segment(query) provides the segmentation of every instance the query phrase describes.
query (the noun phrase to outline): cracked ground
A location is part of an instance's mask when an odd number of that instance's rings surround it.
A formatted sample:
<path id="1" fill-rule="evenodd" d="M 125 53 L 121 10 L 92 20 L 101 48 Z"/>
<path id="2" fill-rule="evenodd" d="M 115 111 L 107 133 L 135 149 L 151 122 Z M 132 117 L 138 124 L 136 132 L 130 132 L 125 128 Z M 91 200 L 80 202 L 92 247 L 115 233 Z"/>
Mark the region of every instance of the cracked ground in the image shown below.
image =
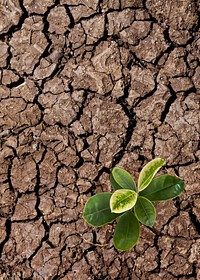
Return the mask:
<path id="1" fill-rule="evenodd" d="M 0 0 L 0 270 L 0 280 L 32 279 L 37 280 L 61 279 L 66 280 L 127 280 L 146 279 L 151 280 L 200 279 L 200 167 L 199 163 L 200 71 L 199 61 L 200 55 L 199 2 L 193 0 L 23 0 Z M 114 249 L 112 239 L 114 224 L 108 225 L 101 228 L 92 228 L 83 221 L 82 216 L 84 204 L 91 195 L 104 191 L 110 191 L 109 174 L 112 167 L 117 165 L 126 169 L 137 179 L 139 171 L 148 161 L 156 157 L 166 158 L 167 164 L 161 172 L 179 176 L 185 181 L 185 191 L 180 197 L 170 201 L 156 203 L 157 219 L 153 229 L 142 227 L 140 242 L 130 252 L 119 252 Z"/>

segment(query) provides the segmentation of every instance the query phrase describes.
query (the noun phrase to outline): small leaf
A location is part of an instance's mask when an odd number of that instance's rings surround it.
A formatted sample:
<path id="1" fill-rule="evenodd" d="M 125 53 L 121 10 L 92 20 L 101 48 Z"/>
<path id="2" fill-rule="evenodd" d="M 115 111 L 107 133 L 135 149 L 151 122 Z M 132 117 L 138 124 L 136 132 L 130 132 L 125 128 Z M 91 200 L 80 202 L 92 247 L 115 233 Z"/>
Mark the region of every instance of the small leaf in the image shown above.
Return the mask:
<path id="1" fill-rule="evenodd" d="M 137 198 L 137 194 L 135 191 L 127 189 L 119 189 L 121 190 L 116 190 L 112 195 L 110 201 L 110 206 L 111 212 L 116 213 L 121 213 L 126 211 L 130 209 L 135 205 Z"/>
<path id="2" fill-rule="evenodd" d="M 87 223 L 95 227 L 104 225 L 109 223 L 116 219 L 119 215 L 120 214 L 117 214 L 111 213 L 110 206 L 110 199 L 112 194 L 108 193 L 99 193 L 89 198 L 84 208 L 83 215 L 83 217 Z"/>
<path id="3" fill-rule="evenodd" d="M 111 185 L 114 190 L 122 189 L 122 188 L 114 179 L 112 173 L 110 175 L 110 181 Z"/>
<path id="4" fill-rule="evenodd" d="M 129 250 L 138 242 L 140 235 L 140 226 L 138 221 L 132 211 L 129 211 L 122 215 L 122 216 L 116 226 L 114 234 L 114 240 L 113 238 L 115 248 L 121 251 L 124 251 Z"/>
<path id="5" fill-rule="evenodd" d="M 127 171 L 122 168 L 116 167 L 115 166 L 112 170 L 112 173 L 111 173 L 114 180 L 121 188 L 126 189 L 130 189 L 136 191 L 136 185 L 131 175 Z"/>
<path id="6" fill-rule="evenodd" d="M 160 158 L 156 158 L 144 166 L 139 176 L 138 185 L 138 190 L 141 191 L 145 189 L 150 183 L 155 175 L 161 167 L 165 164 L 165 160 Z"/>
<path id="7" fill-rule="evenodd" d="M 137 202 L 134 208 L 134 211 L 137 218 L 141 223 L 147 226 L 152 227 L 154 224 L 156 216 L 156 212 L 155 208 L 151 202 L 147 198 L 140 196 L 139 196 L 137 200 Z"/>
<path id="8" fill-rule="evenodd" d="M 146 189 L 139 194 L 141 195 L 152 201 L 161 201 L 170 199 L 174 198 L 178 196 L 183 192 L 184 188 L 184 181 L 177 177 L 166 174 L 164 175 L 158 176 L 158 177 L 152 180 L 152 181 Z"/>

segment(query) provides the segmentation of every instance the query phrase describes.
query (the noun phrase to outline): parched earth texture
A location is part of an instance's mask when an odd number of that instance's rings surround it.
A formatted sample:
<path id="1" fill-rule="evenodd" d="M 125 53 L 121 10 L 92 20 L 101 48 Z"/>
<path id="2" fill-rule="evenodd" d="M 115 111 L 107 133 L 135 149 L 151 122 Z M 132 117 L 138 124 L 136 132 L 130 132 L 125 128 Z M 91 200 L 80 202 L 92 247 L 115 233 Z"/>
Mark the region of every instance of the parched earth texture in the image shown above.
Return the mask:
<path id="1" fill-rule="evenodd" d="M 46 280 L 50 279 L 75 280 L 119 279 L 124 280 L 146 279 L 151 280 L 200 279 L 200 152 L 199 148 L 200 84 L 200 59 L 199 1 L 191 0 L 24 0 L 0 0 L 0 165 L 0 280 L 14 280 L 23 279 Z M 156 204 L 157 220 L 153 229 L 142 227 L 140 242 L 129 252 L 119 252 L 114 248 L 112 240 L 115 223 L 99 228 L 93 228 L 85 223 L 82 217 L 84 204 L 91 195 L 104 191 L 110 191 L 109 174 L 112 167 L 116 165 L 125 168 L 137 179 L 139 171 L 149 161 L 156 157 L 162 157 L 168 162 L 161 172 L 175 175 L 185 179 L 185 191 L 180 197 L 173 200 Z"/>

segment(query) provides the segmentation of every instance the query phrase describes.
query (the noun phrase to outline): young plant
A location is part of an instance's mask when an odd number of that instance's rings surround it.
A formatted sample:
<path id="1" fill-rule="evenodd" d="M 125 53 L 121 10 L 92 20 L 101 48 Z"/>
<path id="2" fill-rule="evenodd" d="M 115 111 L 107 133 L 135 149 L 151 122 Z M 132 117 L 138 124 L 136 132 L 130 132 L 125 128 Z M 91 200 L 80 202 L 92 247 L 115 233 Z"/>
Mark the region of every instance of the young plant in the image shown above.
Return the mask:
<path id="1" fill-rule="evenodd" d="M 155 175 L 161 167 L 165 164 L 165 159 L 157 158 L 146 164 L 140 173 L 137 186 L 131 175 L 124 169 L 117 167 L 113 167 L 110 177 L 110 182 L 114 190 L 115 190 L 113 194 L 109 193 L 99 193 L 89 198 L 84 208 L 83 217 L 88 224 L 97 227 L 102 226 L 111 222 L 117 218 L 120 217 L 115 229 L 114 236 L 114 244 L 115 248 L 121 251 L 125 251 L 130 249 L 138 242 L 140 235 L 140 223 L 153 228 L 156 216 L 156 211 L 152 201 L 160 201 L 172 199 L 180 195 L 184 188 L 184 182 L 180 178 L 166 174 L 154 178 Z"/>

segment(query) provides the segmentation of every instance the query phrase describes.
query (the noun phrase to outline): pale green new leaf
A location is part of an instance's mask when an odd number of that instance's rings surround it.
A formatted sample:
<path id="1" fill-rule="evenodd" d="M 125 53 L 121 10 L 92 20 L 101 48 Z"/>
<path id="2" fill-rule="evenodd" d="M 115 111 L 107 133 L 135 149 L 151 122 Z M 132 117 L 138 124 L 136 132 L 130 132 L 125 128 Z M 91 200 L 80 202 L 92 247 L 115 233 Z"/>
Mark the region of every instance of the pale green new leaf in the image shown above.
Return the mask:
<path id="1" fill-rule="evenodd" d="M 151 182 L 153 178 L 160 168 L 165 164 L 165 160 L 160 158 L 156 158 L 145 165 L 140 173 L 138 181 L 138 190 L 141 191 L 145 189 Z"/>
<path id="2" fill-rule="evenodd" d="M 110 208 L 112 213 L 122 213 L 132 208 L 135 204 L 137 200 L 137 194 L 135 191 L 127 189 L 118 189 L 120 190 L 116 190 L 112 195 L 110 201 Z"/>

